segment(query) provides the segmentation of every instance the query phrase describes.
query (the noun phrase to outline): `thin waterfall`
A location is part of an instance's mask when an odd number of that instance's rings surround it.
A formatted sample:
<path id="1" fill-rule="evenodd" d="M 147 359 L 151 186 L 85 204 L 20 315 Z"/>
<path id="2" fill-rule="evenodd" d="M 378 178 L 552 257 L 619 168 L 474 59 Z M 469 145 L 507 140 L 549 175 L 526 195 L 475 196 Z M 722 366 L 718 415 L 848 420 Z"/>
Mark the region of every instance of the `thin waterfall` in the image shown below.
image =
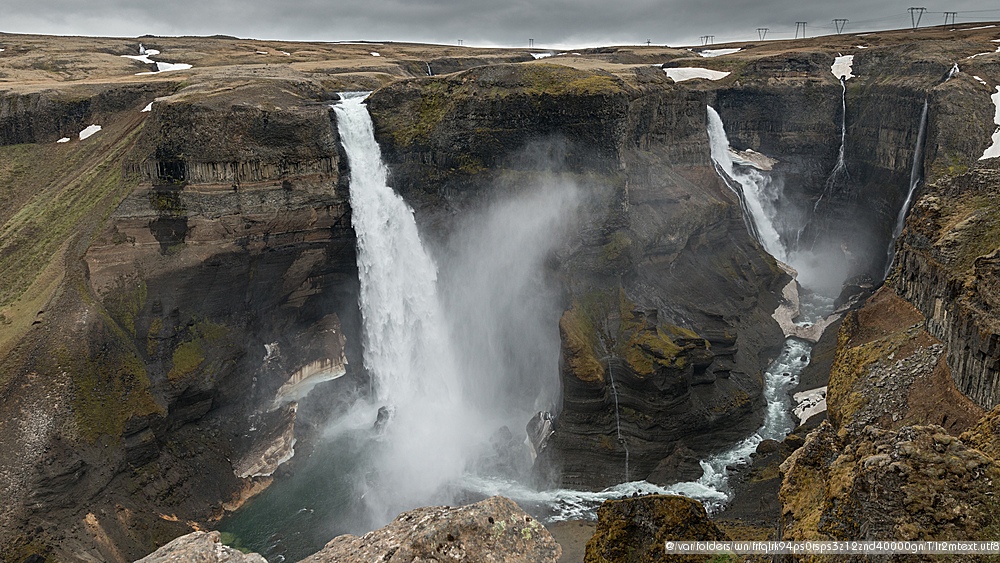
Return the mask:
<path id="1" fill-rule="evenodd" d="M 814 213 L 818 209 L 821 201 L 828 195 L 832 195 L 839 177 L 848 175 L 845 160 L 846 134 L 846 79 L 842 75 L 840 82 L 842 87 L 841 138 L 837 161 L 827 180 L 823 191 L 813 207 Z"/>
<path id="2" fill-rule="evenodd" d="M 629 452 L 626 440 L 622 435 L 621 431 L 619 405 L 619 401 L 617 389 L 613 374 L 611 362 L 609 358 L 608 366 L 609 380 L 610 378 L 612 393 L 614 398 L 617 440 L 622 446 L 625 452 L 625 481 L 629 482 Z"/>
<path id="3" fill-rule="evenodd" d="M 888 277 L 895 257 L 895 244 L 903 229 L 906 216 L 912 203 L 913 197 L 919 185 L 923 179 L 923 152 L 924 148 L 928 115 L 928 99 L 925 100 L 922 111 L 911 171 L 908 194 L 898 214 L 897 218 L 887 250 L 887 257 L 884 277 Z"/>
<path id="4" fill-rule="evenodd" d="M 429 62 L 425 62 L 427 72 L 427 76 L 434 76 L 430 65 Z"/>

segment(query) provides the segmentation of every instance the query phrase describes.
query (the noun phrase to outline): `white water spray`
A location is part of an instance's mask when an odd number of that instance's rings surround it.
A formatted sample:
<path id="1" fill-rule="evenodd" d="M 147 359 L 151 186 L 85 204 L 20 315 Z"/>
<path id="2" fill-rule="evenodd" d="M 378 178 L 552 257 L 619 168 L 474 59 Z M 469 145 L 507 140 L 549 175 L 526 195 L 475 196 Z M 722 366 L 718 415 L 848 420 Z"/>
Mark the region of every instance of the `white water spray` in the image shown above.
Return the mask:
<path id="1" fill-rule="evenodd" d="M 914 154 L 907 196 L 898 214 L 887 251 L 887 257 L 884 277 L 888 276 L 895 258 L 895 242 L 901 234 L 904 226 L 906 216 L 912 204 L 913 197 L 919 185 L 923 179 L 923 153 L 928 115 L 928 101 L 925 99 L 921 115 L 916 145 L 914 150 Z"/>

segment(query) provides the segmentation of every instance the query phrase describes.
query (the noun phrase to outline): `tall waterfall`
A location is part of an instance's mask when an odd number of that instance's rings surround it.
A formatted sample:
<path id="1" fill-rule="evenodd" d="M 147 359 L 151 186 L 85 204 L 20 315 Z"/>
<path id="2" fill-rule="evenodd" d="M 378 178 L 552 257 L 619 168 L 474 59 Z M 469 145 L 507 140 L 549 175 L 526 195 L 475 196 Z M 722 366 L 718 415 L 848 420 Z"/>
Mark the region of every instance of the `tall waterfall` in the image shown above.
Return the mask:
<path id="1" fill-rule="evenodd" d="M 893 264 L 895 253 L 895 243 L 902 232 L 907 214 L 912 204 L 913 197 L 919 185 L 923 179 L 923 153 L 925 141 L 928 115 L 928 100 L 925 99 L 921 115 L 911 171 L 907 196 L 898 214 L 887 251 L 885 275 L 887 277 Z"/>
<path id="2" fill-rule="evenodd" d="M 437 289 L 437 267 L 421 241 L 412 210 L 388 185 L 388 177 L 362 95 L 351 95 L 335 106 L 338 130 L 349 162 L 352 223 L 357 237 L 360 301 L 364 330 L 364 363 L 372 379 L 375 399 L 392 413 L 378 461 L 380 484 L 367 493 L 375 503 L 384 503 L 387 513 L 397 508 L 397 501 L 403 505 L 422 502 L 449 480 L 460 476 L 472 437 L 463 431 L 462 422 L 471 418 L 462 400 L 462 382 Z"/>
<path id="3" fill-rule="evenodd" d="M 383 523 L 403 510 L 422 505 L 451 502 L 469 473 L 487 475 L 502 470 L 509 478 L 530 463 L 522 429 L 537 411 L 552 411 L 559 399 L 558 359 L 560 342 L 555 327 L 560 313 L 558 291 L 543 275 L 544 265 L 578 203 L 576 186 L 554 177 L 528 185 L 519 182 L 507 197 L 498 194 L 482 209 L 469 211 L 452 225 L 452 237 L 437 250 L 436 259 L 421 239 L 412 210 L 388 184 L 388 174 L 374 136 L 371 119 L 360 95 L 352 95 L 335 106 L 339 133 L 349 162 L 352 223 L 357 236 L 360 301 L 364 332 L 364 362 L 372 380 L 374 404 L 367 404 L 368 411 L 383 407 L 389 418 L 373 449 L 377 451 L 359 486 L 376 522 Z M 504 444 L 502 453 L 495 449 L 498 435 Z"/>

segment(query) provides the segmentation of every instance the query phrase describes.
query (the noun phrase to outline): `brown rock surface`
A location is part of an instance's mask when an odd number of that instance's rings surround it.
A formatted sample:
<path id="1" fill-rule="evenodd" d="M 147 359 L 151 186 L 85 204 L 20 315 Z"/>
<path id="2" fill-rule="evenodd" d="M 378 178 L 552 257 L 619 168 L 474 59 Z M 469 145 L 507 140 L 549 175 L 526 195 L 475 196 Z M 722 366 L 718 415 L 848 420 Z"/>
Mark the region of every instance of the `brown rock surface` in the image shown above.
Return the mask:
<path id="1" fill-rule="evenodd" d="M 813 539 L 859 540 L 894 539 L 903 540 L 988 539 L 995 534 L 994 518 L 996 486 L 1000 468 L 995 461 L 936 426 L 910 426 L 891 431 L 869 427 L 855 435 L 839 434 L 825 421 L 783 465 L 784 480 L 781 491 L 784 539 Z"/>
<path id="2" fill-rule="evenodd" d="M 727 539 L 724 533 L 709 519 L 700 502 L 685 497 L 661 495 L 651 495 L 642 497 L 606 501 L 598 510 L 598 520 L 596 532 L 587 545 L 585 563 L 647 562 L 695 560 L 704 560 L 704 556 L 697 557 L 669 556 L 664 553 L 665 541 L 722 540 Z"/>
<path id="3" fill-rule="evenodd" d="M 504 562 L 556 563 L 563 550 L 543 526 L 524 512 L 511 500 L 497 496 L 463 507 L 426 507 L 404 512 L 386 527 L 368 533 L 361 537 L 346 535 L 335 538 L 319 552 L 303 560 L 302 563 L 318 563 L 382 561 L 388 563 L 405 563 L 422 561 L 499 563 Z"/>
<path id="4" fill-rule="evenodd" d="M 237 550 L 221 544 L 219 532 L 209 532 L 197 531 L 175 539 L 149 555 L 137 561 L 137 563 L 267 563 L 263 557 L 255 553 L 245 554 Z"/>

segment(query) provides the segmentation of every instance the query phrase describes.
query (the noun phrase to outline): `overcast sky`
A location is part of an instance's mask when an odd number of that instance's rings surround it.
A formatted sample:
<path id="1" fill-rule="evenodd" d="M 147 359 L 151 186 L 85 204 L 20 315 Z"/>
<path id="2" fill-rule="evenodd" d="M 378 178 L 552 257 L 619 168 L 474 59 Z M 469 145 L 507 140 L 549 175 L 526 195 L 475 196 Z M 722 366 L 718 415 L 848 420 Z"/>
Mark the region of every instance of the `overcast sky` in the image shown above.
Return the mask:
<path id="1" fill-rule="evenodd" d="M 769 27 L 767 39 L 793 38 L 797 21 L 805 21 L 808 36 L 834 33 L 832 18 L 848 18 L 846 32 L 909 27 L 911 23 L 908 6 L 927 6 L 921 25 L 944 23 L 943 11 L 958 11 L 957 22 L 1000 20 L 1000 6 L 993 0 L 938 0 L 934 3 L 864 0 L 362 0 L 170 0 L 162 3 L 131 0 L 5 0 L 0 11 L 0 31 L 8 32 L 111 36 L 224 34 L 256 39 L 408 41 L 454 44 L 461 38 L 465 45 L 527 46 L 530 37 L 537 47 L 640 44 L 650 40 L 655 44 L 696 45 L 702 35 L 714 35 L 716 43 L 735 40 L 757 40 L 757 27 Z"/>

